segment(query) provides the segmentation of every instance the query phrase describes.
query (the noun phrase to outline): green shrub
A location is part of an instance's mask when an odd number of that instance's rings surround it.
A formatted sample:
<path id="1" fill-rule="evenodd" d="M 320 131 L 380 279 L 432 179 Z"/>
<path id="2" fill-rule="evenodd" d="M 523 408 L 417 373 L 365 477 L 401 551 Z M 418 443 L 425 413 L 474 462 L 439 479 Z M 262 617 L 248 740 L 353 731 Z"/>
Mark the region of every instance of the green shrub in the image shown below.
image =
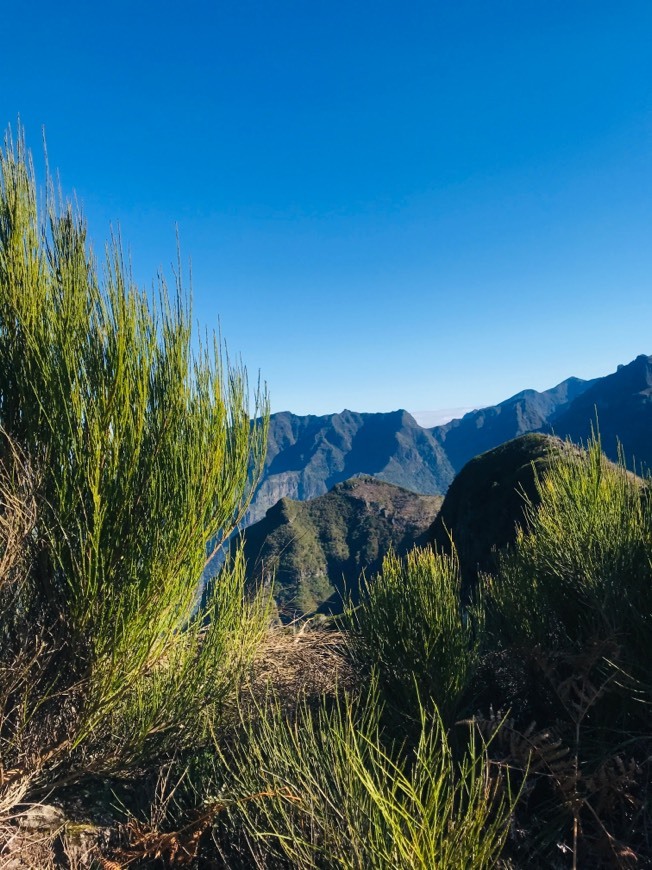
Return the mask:
<path id="1" fill-rule="evenodd" d="M 528 769 L 528 804 L 516 809 L 516 826 L 527 832 L 517 849 L 517 857 L 551 867 L 563 849 L 571 866 L 635 866 L 650 860 L 649 815 L 651 800 L 649 711 L 652 700 L 652 509 L 649 482 L 628 473 L 623 460 L 613 465 L 601 452 L 599 440 L 594 438 L 585 452 L 570 445 L 553 458 L 547 473 L 536 481 L 539 506 L 526 505 L 527 532 L 519 531 L 514 548 L 501 557 L 497 574 L 484 580 L 488 635 L 494 648 L 483 664 L 485 723 L 497 718 L 503 726 L 497 741 L 498 752 L 513 768 Z"/>
<path id="2" fill-rule="evenodd" d="M 210 730 L 210 719 L 236 682 L 264 626 L 264 603 L 244 599 L 241 560 L 224 570 L 202 614 L 197 611 L 198 585 L 212 545 L 225 539 L 244 513 L 262 464 L 267 423 L 251 425 L 251 417 L 267 419 L 267 397 L 258 390 L 250 407 L 246 371 L 225 358 L 216 338 L 192 351 L 190 306 L 179 282 L 171 295 L 162 278 L 151 296 L 135 286 L 115 238 L 108 246 L 102 272 L 88 244 L 83 216 L 48 185 L 44 198 L 38 191 L 30 158 L 20 134 L 16 143 L 8 136 L 0 156 L 0 424 L 6 436 L 1 452 L 5 478 L 10 483 L 18 465 L 36 482 L 31 495 L 37 511 L 25 550 L 29 564 L 21 577 L 3 575 L 1 673 L 6 676 L 19 661 L 36 662 L 29 650 L 40 648 L 38 678 L 26 677 L 19 690 L 5 679 L 5 708 L 22 711 L 4 724 L 22 722 L 9 741 L 3 733 L 3 768 L 10 766 L 21 742 L 42 759 L 38 765 L 46 779 L 57 766 L 69 767 L 76 751 L 80 771 L 121 768 L 169 746 L 191 745 Z"/>
<path id="3" fill-rule="evenodd" d="M 325 701 L 315 710 L 301 705 L 292 721 L 274 703 L 245 724 L 246 736 L 227 763 L 230 771 L 219 800 L 226 796 L 235 829 L 244 828 L 253 847 L 262 846 L 263 854 L 284 856 L 289 866 L 304 868 L 353 868 L 357 870 L 479 868 L 494 866 L 505 840 L 513 801 L 499 771 L 488 764 L 484 748 L 472 737 L 461 763 L 455 763 L 440 716 L 420 710 L 418 742 L 411 752 L 383 744 L 379 723 L 381 714 L 378 696 L 373 687 L 363 701 L 356 702 L 343 698 L 329 706 Z"/>
<path id="4" fill-rule="evenodd" d="M 649 484 L 627 471 L 623 460 L 613 465 L 601 452 L 599 440 L 593 440 L 585 452 L 570 448 L 555 458 L 548 473 L 536 483 L 541 504 L 536 508 L 527 506 L 528 533 L 519 532 L 515 548 L 502 559 L 498 577 L 488 581 L 488 594 L 498 633 L 508 642 L 538 643 L 549 649 L 583 648 L 587 643 L 610 641 L 620 650 L 619 658 L 625 668 L 648 683 L 652 660 L 652 506 Z"/>
<path id="5" fill-rule="evenodd" d="M 416 548 L 404 560 L 391 553 L 384 559 L 381 572 L 375 577 L 361 582 L 359 607 L 347 609 L 351 624 L 351 651 L 360 668 L 377 669 L 384 696 L 401 711 L 416 713 L 421 699 L 435 701 L 447 723 L 456 714 L 477 662 L 484 614 L 480 606 L 463 611 L 460 595 L 461 580 L 457 558 Z"/>

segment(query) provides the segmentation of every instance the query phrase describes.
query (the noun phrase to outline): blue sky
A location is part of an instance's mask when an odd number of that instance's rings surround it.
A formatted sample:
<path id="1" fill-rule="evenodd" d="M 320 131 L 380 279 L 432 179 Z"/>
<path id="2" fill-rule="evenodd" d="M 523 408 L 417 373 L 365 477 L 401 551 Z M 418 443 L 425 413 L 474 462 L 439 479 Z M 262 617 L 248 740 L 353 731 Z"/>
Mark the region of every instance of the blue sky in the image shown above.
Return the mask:
<path id="1" fill-rule="evenodd" d="M 139 281 L 147 285 L 160 266 L 170 274 L 178 225 L 183 255 L 192 260 L 195 315 L 203 328 L 221 326 L 231 351 L 239 352 L 254 377 L 259 369 L 269 385 L 273 409 L 322 414 L 348 407 L 360 411 L 468 408 L 496 402 L 527 386 L 543 390 L 568 376 L 598 377 L 652 347 L 652 2 L 529 2 L 277 0 L 262 2 L 36 2 L 3 8 L 3 49 L 0 55 L 0 124 L 22 120 L 30 146 L 39 153 L 42 127 L 65 190 L 78 193 L 99 248 L 111 222 L 119 224 Z"/>

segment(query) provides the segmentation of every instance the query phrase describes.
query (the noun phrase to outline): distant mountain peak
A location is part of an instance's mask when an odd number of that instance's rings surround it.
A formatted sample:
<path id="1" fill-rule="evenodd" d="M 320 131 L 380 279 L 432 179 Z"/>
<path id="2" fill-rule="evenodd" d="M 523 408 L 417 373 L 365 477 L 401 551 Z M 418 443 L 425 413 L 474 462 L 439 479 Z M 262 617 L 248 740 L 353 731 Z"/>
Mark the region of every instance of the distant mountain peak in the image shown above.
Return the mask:
<path id="1" fill-rule="evenodd" d="M 576 442 L 587 442 L 597 424 L 603 451 L 612 459 L 616 459 L 620 445 L 629 464 L 640 469 L 641 463 L 648 468 L 652 467 L 652 356 L 641 354 L 627 364 L 619 366 L 615 372 L 596 380 L 560 414 L 548 424 L 547 429 L 562 437 L 569 437 Z"/>

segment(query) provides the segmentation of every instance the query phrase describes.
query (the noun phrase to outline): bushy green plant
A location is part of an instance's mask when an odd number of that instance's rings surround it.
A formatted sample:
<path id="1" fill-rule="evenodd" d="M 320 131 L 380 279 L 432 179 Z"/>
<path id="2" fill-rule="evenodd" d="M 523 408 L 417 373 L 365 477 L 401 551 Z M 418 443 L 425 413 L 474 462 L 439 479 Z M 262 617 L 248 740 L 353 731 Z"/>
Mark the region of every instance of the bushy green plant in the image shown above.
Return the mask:
<path id="1" fill-rule="evenodd" d="M 284 856 L 289 866 L 304 868 L 353 868 L 357 870 L 479 868 L 494 866 L 506 837 L 512 802 L 507 783 L 488 762 L 483 745 L 472 736 L 461 762 L 455 762 L 440 716 L 420 708 L 418 740 L 412 749 L 384 743 L 380 729 L 381 703 L 373 687 L 363 700 L 355 702 L 344 696 L 333 704 L 321 703 L 316 710 L 301 705 L 293 721 L 274 703 L 245 723 L 246 735 L 226 763 L 230 770 L 221 798 L 230 809 L 233 824 L 245 829 L 252 844 L 263 844 L 267 856 Z"/>
<path id="2" fill-rule="evenodd" d="M 405 712 L 417 712 L 421 700 L 435 700 L 446 723 L 455 714 L 477 664 L 484 614 L 480 605 L 463 611 L 461 600 L 461 580 L 457 558 L 416 547 L 404 560 L 391 553 L 384 560 L 381 572 L 371 579 L 361 581 L 359 606 L 347 608 L 351 626 L 351 652 L 360 666 L 367 669 L 377 669 L 383 694 L 390 702 Z"/>
<path id="3" fill-rule="evenodd" d="M 37 511 L 30 540 L 30 565 L 0 617 L 4 624 L 21 617 L 23 634 L 42 630 L 44 650 L 56 650 L 50 668 L 23 698 L 23 721 L 46 733 L 45 714 L 60 722 L 74 708 L 74 725 L 44 739 L 48 770 L 82 752 L 83 770 L 137 763 L 146 747 L 191 744 L 207 731 L 209 717 L 236 682 L 264 626 L 264 605 L 244 599 L 241 561 L 237 559 L 214 585 L 205 613 L 197 613 L 198 585 L 211 548 L 227 537 L 243 515 L 262 464 L 266 440 L 267 398 L 259 389 L 250 405 L 246 371 L 226 358 L 216 338 L 192 348 L 190 305 L 179 281 L 171 294 L 162 278 L 151 295 L 135 287 L 116 238 L 108 245 L 102 272 L 88 243 L 84 220 L 77 208 L 57 194 L 51 181 L 41 198 L 23 136 L 15 142 L 8 135 L 0 159 L 0 425 L 8 437 L 2 457 L 7 469 L 13 461 L 9 443 L 16 443 L 38 482 L 34 495 Z M 3 667 L 10 667 L 15 649 L 6 644 Z"/>
<path id="4" fill-rule="evenodd" d="M 554 459 L 547 474 L 536 482 L 540 503 L 536 508 L 529 504 L 526 509 L 528 532 L 520 531 L 514 549 L 502 559 L 498 577 L 488 581 L 488 592 L 499 635 L 513 642 L 539 643 L 549 649 L 580 648 L 588 642 L 611 640 L 621 649 L 621 660 L 632 673 L 648 681 L 652 658 L 652 505 L 649 484 L 627 471 L 623 458 L 617 465 L 610 462 L 601 451 L 599 439 L 594 439 L 585 451 L 567 448 Z"/>
<path id="5" fill-rule="evenodd" d="M 649 859 L 650 756 L 649 713 L 652 696 L 652 511 L 649 482 L 629 473 L 622 456 L 616 465 L 605 458 L 596 437 L 584 451 L 569 444 L 553 458 L 546 473 L 536 481 L 539 506 L 526 504 L 527 531 L 519 531 L 515 546 L 500 558 L 497 575 L 485 578 L 490 656 L 485 666 L 485 709 L 511 710 L 515 719 L 502 733 L 510 739 L 502 747 L 514 768 L 529 763 L 529 805 L 516 822 L 529 832 L 519 849 L 526 858 L 537 852 L 541 861 L 550 863 L 563 847 L 570 866 L 632 866 Z"/>

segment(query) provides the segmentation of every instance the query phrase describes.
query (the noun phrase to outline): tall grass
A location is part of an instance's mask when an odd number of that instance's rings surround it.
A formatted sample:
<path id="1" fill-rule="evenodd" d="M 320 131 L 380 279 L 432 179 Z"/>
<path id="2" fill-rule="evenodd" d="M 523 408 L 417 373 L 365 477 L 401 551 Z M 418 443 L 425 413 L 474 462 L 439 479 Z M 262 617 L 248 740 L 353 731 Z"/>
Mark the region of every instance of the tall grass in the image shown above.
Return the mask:
<path id="1" fill-rule="evenodd" d="M 380 726 L 381 713 L 379 699 L 373 688 L 363 701 L 342 698 L 331 705 L 322 702 L 316 710 L 300 705 L 296 720 L 289 720 L 280 708 L 271 704 L 256 720 L 247 722 L 245 738 L 235 749 L 227 791 L 233 819 L 246 830 L 253 845 L 263 843 L 267 854 L 285 858 L 291 867 L 420 870 L 493 867 L 505 841 L 512 802 L 507 784 L 487 760 L 483 745 L 473 738 L 460 764 L 454 760 L 439 713 L 421 709 L 419 735 L 415 747 L 408 748 L 384 743 Z"/>
<path id="2" fill-rule="evenodd" d="M 477 664 L 484 620 L 482 606 L 476 606 L 464 612 L 461 602 L 461 577 L 456 557 L 416 548 L 404 560 L 391 553 L 384 560 L 381 571 L 376 577 L 361 581 L 359 606 L 347 608 L 351 626 L 351 651 L 359 666 L 368 670 L 377 669 L 383 693 L 393 705 L 405 712 L 417 714 L 421 699 L 435 701 L 446 723 L 455 715 Z"/>
<path id="3" fill-rule="evenodd" d="M 85 766 L 118 768 L 142 760 L 141 753 L 203 739 L 211 715 L 234 686 L 264 627 L 264 604 L 245 601 L 240 558 L 215 583 L 204 613 L 197 613 L 198 585 L 212 545 L 225 539 L 245 512 L 262 464 L 266 440 L 267 398 L 259 388 L 250 403 L 246 371 L 226 358 L 217 339 L 201 341 L 193 352 L 190 304 L 179 278 L 172 292 L 161 277 L 151 295 L 135 286 L 115 237 L 107 246 L 100 270 L 80 211 L 58 193 L 50 179 L 44 192 L 38 189 L 31 159 L 21 133 L 15 142 L 9 134 L 0 155 L 0 425 L 10 439 L 2 446 L 4 468 L 12 466 L 11 443 L 17 446 L 38 483 L 33 495 L 37 509 L 30 542 L 30 566 L 14 591 L 14 605 L 0 613 L 3 627 L 21 617 L 23 633 L 41 627 L 45 647 L 53 652 L 51 665 L 23 699 L 28 714 L 23 719 L 41 729 L 50 772 L 80 752 Z M 75 725 L 46 739 L 45 713 L 63 719 L 74 708 Z M 11 645 L 2 664 L 11 668 Z"/>

